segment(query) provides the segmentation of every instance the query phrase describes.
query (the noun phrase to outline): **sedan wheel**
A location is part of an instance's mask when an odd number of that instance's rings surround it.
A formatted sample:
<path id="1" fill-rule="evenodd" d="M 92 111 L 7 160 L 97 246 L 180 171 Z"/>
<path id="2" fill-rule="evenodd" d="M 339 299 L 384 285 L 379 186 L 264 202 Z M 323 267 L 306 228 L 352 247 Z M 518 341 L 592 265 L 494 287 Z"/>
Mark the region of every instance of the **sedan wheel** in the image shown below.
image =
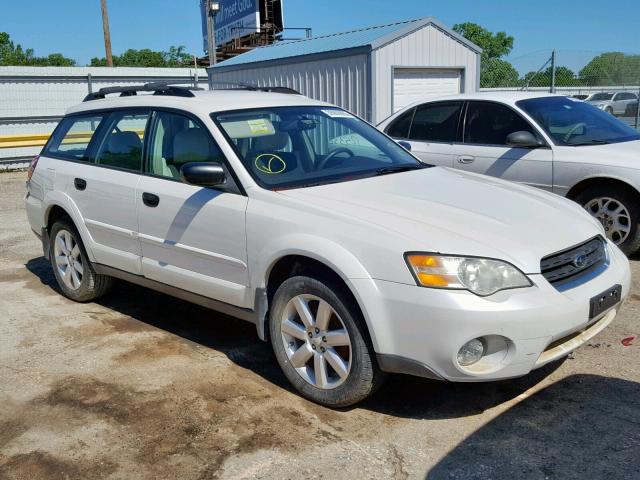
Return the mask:
<path id="1" fill-rule="evenodd" d="M 341 385 L 348 377 L 351 368 L 352 358 L 351 341 L 345 325 L 333 307 L 326 301 L 314 295 L 308 294 L 302 294 L 296 296 L 289 301 L 283 311 L 280 325 L 281 337 L 287 358 L 298 374 L 308 383 L 319 389 L 332 389 Z"/>
<path id="2" fill-rule="evenodd" d="M 627 239 L 631 231 L 631 225 L 630 214 L 628 208 L 618 200 L 608 197 L 599 197 L 591 200 L 585 206 L 586 210 L 593 216 L 600 221 L 604 228 L 607 236 L 610 239 L 617 245 L 624 243 Z"/>
<path id="3" fill-rule="evenodd" d="M 67 287 L 72 290 L 77 290 L 81 287 L 84 270 L 82 257 L 79 246 L 70 232 L 65 229 L 60 229 L 57 233 L 54 240 L 54 257 L 55 265 L 62 280 Z"/>

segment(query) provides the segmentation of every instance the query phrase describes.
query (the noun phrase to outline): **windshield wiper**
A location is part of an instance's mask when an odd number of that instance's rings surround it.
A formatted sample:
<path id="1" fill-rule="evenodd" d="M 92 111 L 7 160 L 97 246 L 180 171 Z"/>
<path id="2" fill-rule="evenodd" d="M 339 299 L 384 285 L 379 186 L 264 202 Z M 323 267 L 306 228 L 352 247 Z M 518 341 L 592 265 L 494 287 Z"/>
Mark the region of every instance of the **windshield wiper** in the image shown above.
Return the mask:
<path id="1" fill-rule="evenodd" d="M 399 165 L 391 167 L 386 167 L 380 168 L 376 170 L 376 175 L 382 175 L 401 172 L 420 169 L 427 168 L 430 166 L 422 163 L 417 163 L 419 164 Z"/>
<path id="2" fill-rule="evenodd" d="M 610 144 L 611 142 L 604 140 L 590 140 L 585 142 L 571 143 L 567 145 L 570 146 L 576 146 L 595 145 L 603 145 Z"/>

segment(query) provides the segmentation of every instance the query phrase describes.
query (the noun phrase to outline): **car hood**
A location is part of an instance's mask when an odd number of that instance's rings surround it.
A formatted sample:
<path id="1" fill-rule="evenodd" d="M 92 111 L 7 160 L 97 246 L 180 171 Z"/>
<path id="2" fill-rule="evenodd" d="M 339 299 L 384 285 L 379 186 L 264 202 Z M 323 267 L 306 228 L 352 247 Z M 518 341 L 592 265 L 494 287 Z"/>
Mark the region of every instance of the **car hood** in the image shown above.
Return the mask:
<path id="1" fill-rule="evenodd" d="M 605 166 L 612 166 L 636 169 L 640 169 L 640 140 L 629 141 L 602 145 L 590 145 L 573 147 L 569 146 L 555 147 L 563 152 L 557 156 L 556 160 L 561 161 L 571 161 L 586 164 L 593 164 Z"/>
<path id="2" fill-rule="evenodd" d="M 498 258 L 511 262 L 527 273 L 539 273 L 542 257 L 585 241 L 601 233 L 598 223 L 576 204 L 554 194 L 485 176 L 438 167 L 424 169 L 320 186 L 281 191 L 284 194 L 352 222 L 365 222 L 396 234 L 398 248 L 404 251 L 421 251 Z"/>

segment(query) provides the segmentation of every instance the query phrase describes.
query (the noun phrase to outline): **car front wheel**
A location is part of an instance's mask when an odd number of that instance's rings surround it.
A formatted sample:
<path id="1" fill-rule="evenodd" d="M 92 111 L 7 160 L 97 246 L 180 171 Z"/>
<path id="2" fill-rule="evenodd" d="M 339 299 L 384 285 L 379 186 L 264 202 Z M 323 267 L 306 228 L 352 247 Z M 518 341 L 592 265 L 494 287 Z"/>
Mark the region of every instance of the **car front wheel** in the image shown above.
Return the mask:
<path id="1" fill-rule="evenodd" d="M 290 383 L 305 397 L 320 404 L 333 407 L 343 407 L 359 402 L 371 394 L 382 383 L 384 376 L 375 363 L 374 355 L 362 316 L 354 300 L 335 282 L 304 276 L 296 276 L 285 281 L 276 291 L 270 311 L 270 338 L 277 360 Z"/>
<path id="2" fill-rule="evenodd" d="M 640 232 L 637 225 L 640 220 L 639 205 L 633 192 L 623 188 L 606 186 L 598 186 L 585 190 L 575 200 L 603 225 L 607 237 L 611 240 L 627 255 L 631 255 L 640 249 Z"/>

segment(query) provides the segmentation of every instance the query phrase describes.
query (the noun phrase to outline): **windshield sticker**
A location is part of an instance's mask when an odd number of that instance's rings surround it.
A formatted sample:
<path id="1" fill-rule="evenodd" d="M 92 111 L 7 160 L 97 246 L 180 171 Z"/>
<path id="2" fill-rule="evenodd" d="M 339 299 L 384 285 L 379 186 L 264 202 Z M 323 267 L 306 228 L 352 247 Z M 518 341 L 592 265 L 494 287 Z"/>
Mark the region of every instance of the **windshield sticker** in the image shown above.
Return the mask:
<path id="1" fill-rule="evenodd" d="M 328 110 L 330 109 L 328 109 L 322 110 L 323 113 L 332 118 L 354 118 L 353 115 L 343 110 L 334 109 Z"/>
<path id="2" fill-rule="evenodd" d="M 266 119 L 256 119 L 254 120 L 248 120 L 248 124 L 252 134 L 268 134 L 272 133 L 272 129 L 268 123 Z"/>

